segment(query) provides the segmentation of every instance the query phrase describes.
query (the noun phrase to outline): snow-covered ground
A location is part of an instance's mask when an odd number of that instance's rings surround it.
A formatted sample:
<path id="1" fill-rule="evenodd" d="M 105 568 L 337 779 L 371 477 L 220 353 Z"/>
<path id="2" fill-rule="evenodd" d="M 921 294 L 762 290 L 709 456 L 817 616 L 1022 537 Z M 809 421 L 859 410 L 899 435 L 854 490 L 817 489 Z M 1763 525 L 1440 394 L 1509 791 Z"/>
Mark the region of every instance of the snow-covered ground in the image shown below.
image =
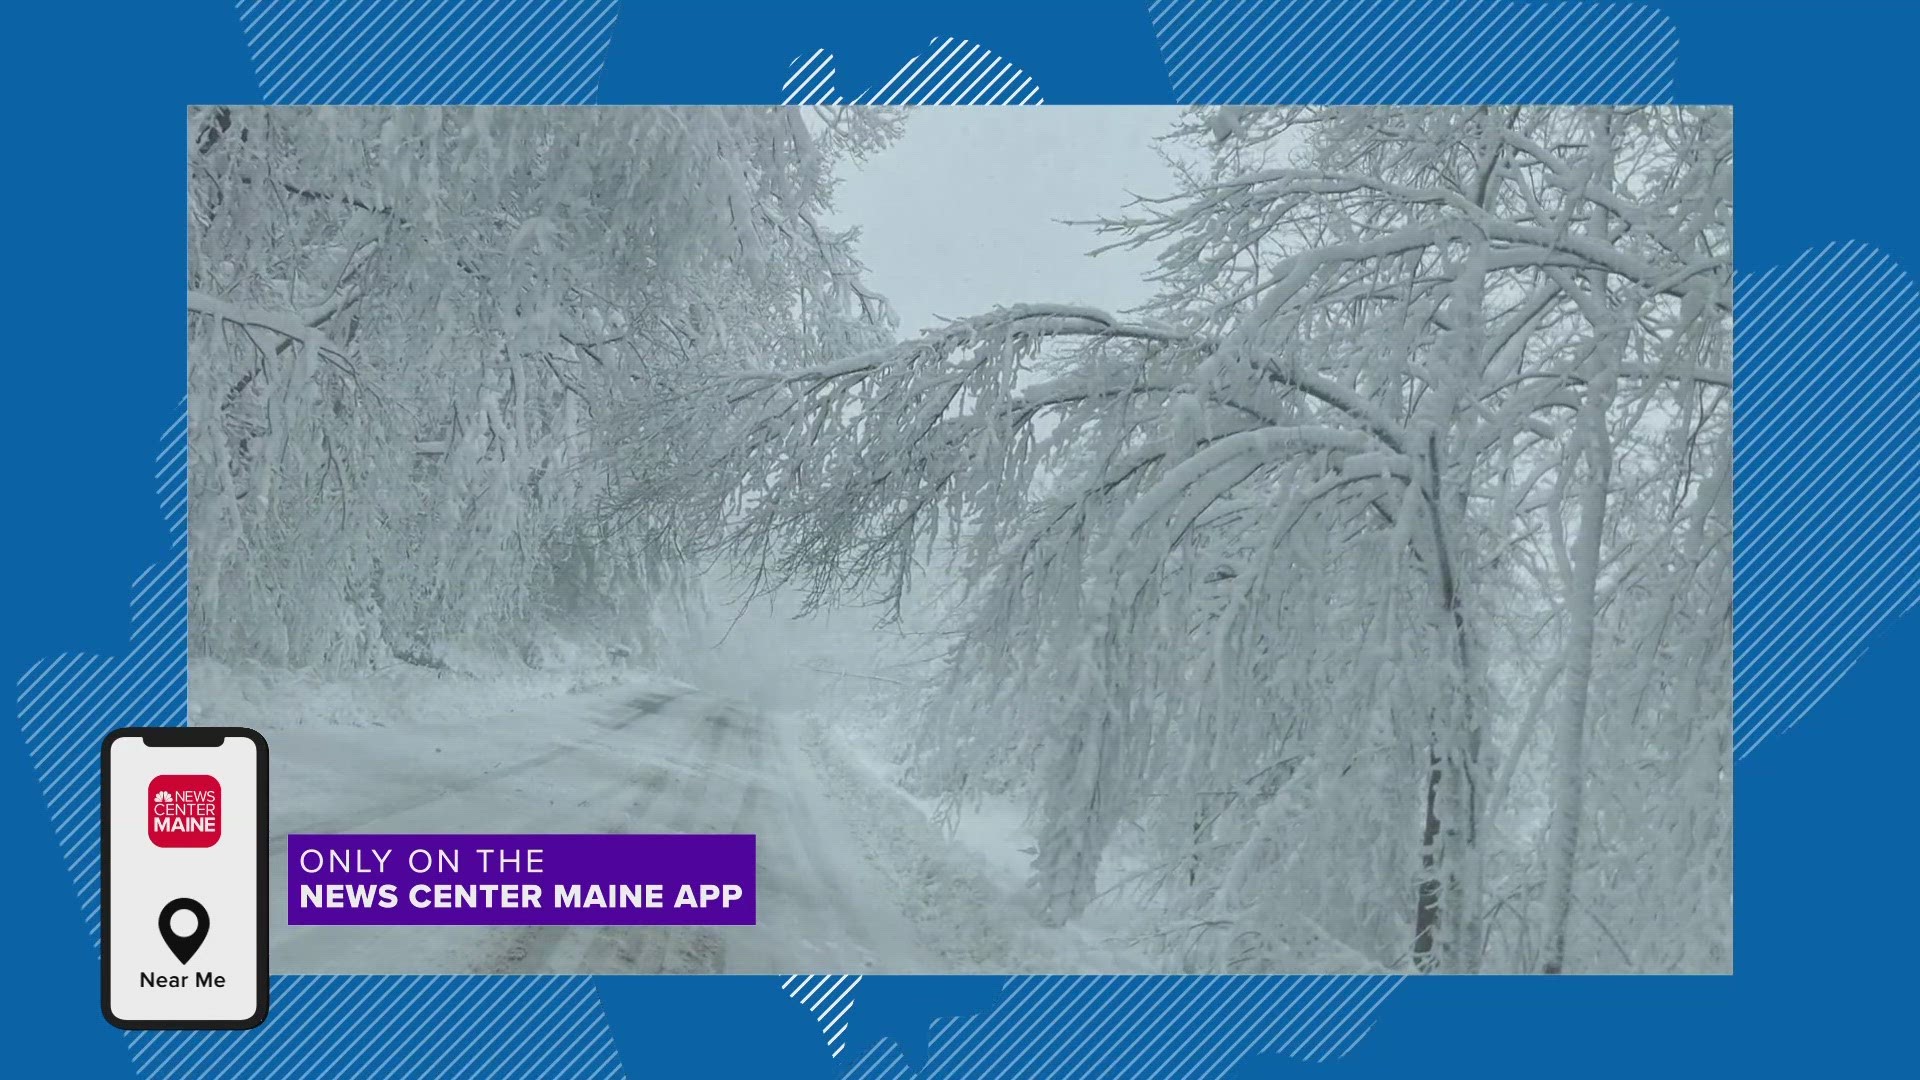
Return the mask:
<path id="1" fill-rule="evenodd" d="M 893 901 L 902 907 L 941 962 L 938 972 L 1037 972 L 1132 973 L 1146 970 L 1137 956 L 1128 955 L 1096 916 L 1064 928 L 1043 927 L 1034 917 L 1025 888 L 1033 849 L 1023 813 L 1009 804 L 972 807 L 953 820 L 941 819 L 932 804 L 911 794 L 892 780 L 893 764 L 869 738 L 889 728 L 849 722 L 850 716 L 808 712 L 802 733 L 808 750 L 868 858 L 888 880 Z"/>
<path id="2" fill-rule="evenodd" d="M 955 834 L 934 823 L 925 805 L 892 783 L 887 764 L 857 737 L 873 727 L 836 722 L 832 710 L 763 708 L 756 687 L 700 687 L 660 676 L 475 678 L 406 670 L 371 680 L 331 683 L 209 666 L 194 671 L 195 721 L 246 724 L 264 731 L 272 745 L 271 964 L 278 972 L 963 972 L 1140 970 L 1088 930 L 1042 928 L 1025 905 L 1019 818 L 978 816 Z M 749 832 L 758 835 L 758 926 L 744 927 L 291 927 L 285 920 L 285 836 L 290 832 Z"/>

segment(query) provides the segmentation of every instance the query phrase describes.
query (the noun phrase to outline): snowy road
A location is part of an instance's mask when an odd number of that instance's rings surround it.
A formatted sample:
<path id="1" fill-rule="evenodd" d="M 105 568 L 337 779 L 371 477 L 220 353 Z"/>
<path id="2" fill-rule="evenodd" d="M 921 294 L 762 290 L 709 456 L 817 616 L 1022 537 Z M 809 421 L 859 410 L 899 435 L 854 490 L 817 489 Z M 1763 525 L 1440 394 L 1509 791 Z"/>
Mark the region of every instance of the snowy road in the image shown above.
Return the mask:
<path id="1" fill-rule="evenodd" d="M 486 718 L 457 710 L 398 728 L 327 727 L 273 729 L 272 967 L 275 972 L 650 972 L 939 971 L 953 968 L 924 949 L 884 873 L 870 862 L 789 719 L 766 714 L 713 694 L 676 686 L 603 690 L 512 707 Z M 285 838 L 288 832 L 744 832 L 758 835 L 758 926 L 744 927 L 289 927 L 285 919 Z"/>

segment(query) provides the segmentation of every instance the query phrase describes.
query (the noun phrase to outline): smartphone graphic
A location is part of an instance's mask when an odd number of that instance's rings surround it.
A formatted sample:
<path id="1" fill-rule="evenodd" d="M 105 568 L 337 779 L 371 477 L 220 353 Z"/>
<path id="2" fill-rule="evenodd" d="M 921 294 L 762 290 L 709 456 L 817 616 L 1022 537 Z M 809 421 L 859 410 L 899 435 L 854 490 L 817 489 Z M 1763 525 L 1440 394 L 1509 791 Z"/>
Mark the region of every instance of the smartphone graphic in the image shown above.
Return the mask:
<path id="1" fill-rule="evenodd" d="M 257 732 L 241 728 L 124 728 L 107 735 L 102 747 L 102 819 L 101 990 L 103 1011 L 108 1022 L 125 1029 L 243 1029 L 260 1024 L 267 1014 L 267 744 Z"/>

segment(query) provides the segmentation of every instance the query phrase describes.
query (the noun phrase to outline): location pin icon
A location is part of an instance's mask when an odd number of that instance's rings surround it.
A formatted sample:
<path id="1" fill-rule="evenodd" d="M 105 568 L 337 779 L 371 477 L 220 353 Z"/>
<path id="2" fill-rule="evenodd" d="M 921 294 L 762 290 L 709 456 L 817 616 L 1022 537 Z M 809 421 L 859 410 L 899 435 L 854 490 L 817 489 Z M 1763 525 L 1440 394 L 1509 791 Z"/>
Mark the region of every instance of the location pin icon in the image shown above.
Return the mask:
<path id="1" fill-rule="evenodd" d="M 209 918 L 206 909 L 196 900 L 182 897 L 171 901 L 161 910 L 159 918 L 159 931 L 167 946 L 182 964 L 186 964 L 198 950 L 207 935 L 209 928 Z M 191 933 L 184 935 L 175 933 L 172 926 L 172 920 L 175 914 L 182 911 L 191 912 L 196 917 L 196 926 Z"/>

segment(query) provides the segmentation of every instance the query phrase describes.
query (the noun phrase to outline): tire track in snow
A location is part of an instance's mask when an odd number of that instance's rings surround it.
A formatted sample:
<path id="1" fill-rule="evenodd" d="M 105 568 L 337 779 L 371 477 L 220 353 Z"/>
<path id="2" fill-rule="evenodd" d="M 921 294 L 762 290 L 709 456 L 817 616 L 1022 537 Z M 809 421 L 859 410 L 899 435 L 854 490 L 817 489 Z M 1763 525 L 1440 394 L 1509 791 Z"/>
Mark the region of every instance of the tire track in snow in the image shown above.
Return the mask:
<path id="1" fill-rule="evenodd" d="M 544 832 L 751 833 L 757 837 L 757 926 L 735 927 L 287 927 L 283 907 L 274 927 L 273 966 L 284 971 L 559 973 L 716 972 L 786 974 L 798 970 L 865 972 L 949 969 L 924 950 L 889 877 L 869 862 L 817 765 L 801 746 L 796 717 L 767 713 L 725 696 L 691 689 L 673 693 L 591 695 L 495 716 L 458 716 L 443 731 L 384 729 L 372 739 L 387 753 L 377 764 L 369 762 L 367 729 L 301 730 L 302 773 L 288 779 L 311 797 L 322 784 L 364 789 L 366 810 L 283 831 L 279 873 L 284 875 L 284 832 Z M 388 793 L 420 782 L 422 776 L 436 777 L 433 793 L 394 799 Z M 284 877 L 275 884 L 276 905 L 284 905 Z"/>

